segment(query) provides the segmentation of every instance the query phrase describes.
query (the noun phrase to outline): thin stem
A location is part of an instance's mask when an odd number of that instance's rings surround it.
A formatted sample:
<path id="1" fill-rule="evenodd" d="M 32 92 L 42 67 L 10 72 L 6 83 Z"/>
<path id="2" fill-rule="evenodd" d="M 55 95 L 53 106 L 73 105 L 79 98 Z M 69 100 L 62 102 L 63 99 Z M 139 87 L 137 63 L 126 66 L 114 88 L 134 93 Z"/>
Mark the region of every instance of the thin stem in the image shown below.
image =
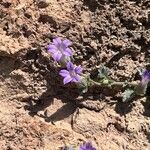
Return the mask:
<path id="1" fill-rule="evenodd" d="M 86 78 L 88 80 L 89 86 L 94 85 L 106 87 L 116 86 L 120 86 L 124 87 L 125 86 L 130 86 L 135 87 L 140 83 L 133 81 L 135 82 L 125 82 L 127 81 L 123 82 L 117 82 L 113 80 L 108 80 L 108 83 L 104 83 L 100 82 L 102 83 L 95 81 L 88 76 L 89 75 L 82 74 L 82 76 Z"/>
<path id="2" fill-rule="evenodd" d="M 134 87 L 138 85 L 138 83 L 136 82 L 123 82 L 109 81 L 108 79 L 108 82 L 111 82 L 107 84 L 98 82 L 95 81 L 90 78 L 87 80 L 90 80 L 88 81 L 94 85 L 103 86 L 107 86 L 107 87 L 115 85 L 118 86 L 134 86 Z"/>
<path id="3" fill-rule="evenodd" d="M 139 84 L 136 82 L 118 82 L 115 81 L 109 85 L 120 85 L 125 86 L 123 85 L 132 86 L 137 86 Z"/>
<path id="4" fill-rule="evenodd" d="M 102 86 L 102 83 L 97 82 L 93 80 L 90 78 L 88 79 L 91 84 L 95 85 Z"/>

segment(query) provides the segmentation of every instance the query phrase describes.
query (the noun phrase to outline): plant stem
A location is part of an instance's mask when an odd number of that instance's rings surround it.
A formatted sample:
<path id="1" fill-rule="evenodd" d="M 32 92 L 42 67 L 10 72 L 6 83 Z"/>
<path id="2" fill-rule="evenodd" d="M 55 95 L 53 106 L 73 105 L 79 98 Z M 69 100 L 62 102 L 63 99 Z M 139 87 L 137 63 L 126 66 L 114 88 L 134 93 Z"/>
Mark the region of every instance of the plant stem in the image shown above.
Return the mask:
<path id="1" fill-rule="evenodd" d="M 115 87 L 115 85 L 118 86 L 134 86 L 134 87 L 138 85 L 138 83 L 136 82 L 123 82 L 109 81 L 108 79 L 108 84 L 97 82 L 93 80 L 90 78 L 89 77 L 89 82 L 93 85 L 104 86 L 109 87 L 114 85 Z"/>
<path id="2" fill-rule="evenodd" d="M 109 80 L 109 78 L 107 83 L 99 82 L 95 81 L 88 76 L 84 74 L 81 75 L 86 78 L 88 82 L 88 84 L 89 86 L 94 85 L 105 87 L 118 86 L 123 86 L 121 87 L 128 86 L 136 87 L 139 83 L 134 81 L 132 82 L 125 82 L 127 81 L 123 82 L 118 82 L 120 81 L 117 82 L 113 80 Z"/>
<path id="3" fill-rule="evenodd" d="M 139 84 L 136 82 L 118 82 L 115 81 L 109 85 L 115 85 L 128 86 L 137 86 Z"/>

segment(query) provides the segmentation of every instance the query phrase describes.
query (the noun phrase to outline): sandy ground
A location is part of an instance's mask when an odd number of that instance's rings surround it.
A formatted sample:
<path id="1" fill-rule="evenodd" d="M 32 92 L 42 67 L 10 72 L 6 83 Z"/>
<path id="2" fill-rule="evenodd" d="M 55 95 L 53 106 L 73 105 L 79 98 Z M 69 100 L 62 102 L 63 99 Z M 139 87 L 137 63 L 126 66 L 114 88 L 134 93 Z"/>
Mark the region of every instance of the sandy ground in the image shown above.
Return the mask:
<path id="1" fill-rule="evenodd" d="M 104 65 L 110 68 L 112 78 L 118 81 L 134 81 L 140 79 L 137 73 L 137 68 L 146 66 L 150 64 L 150 0 L 0 0 L 0 150 L 61 150 L 64 145 L 76 144 L 80 144 L 86 141 L 91 141 L 94 146 L 99 150 L 150 150 L 150 102 L 144 98 L 140 98 L 130 103 L 123 103 L 115 97 L 117 94 L 115 89 L 109 90 L 102 89 L 98 90 L 94 89 L 90 92 L 81 100 L 77 90 L 74 86 L 70 85 L 64 86 L 61 79 L 58 74 L 59 69 L 56 64 L 48 53 L 46 48 L 53 38 L 58 36 L 70 39 L 73 43 L 75 59 L 75 63 L 83 66 L 85 72 L 94 73 L 96 66 Z"/>

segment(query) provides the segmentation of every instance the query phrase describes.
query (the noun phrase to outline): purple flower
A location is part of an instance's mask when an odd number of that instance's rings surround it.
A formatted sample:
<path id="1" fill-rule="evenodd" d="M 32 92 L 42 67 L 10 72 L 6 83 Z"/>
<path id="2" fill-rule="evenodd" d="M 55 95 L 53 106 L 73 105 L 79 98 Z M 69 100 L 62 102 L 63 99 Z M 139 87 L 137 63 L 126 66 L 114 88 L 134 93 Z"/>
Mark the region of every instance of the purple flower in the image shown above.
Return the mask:
<path id="1" fill-rule="evenodd" d="M 147 90 L 148 83 L 150 82 L 150 71 L 146 70 L 142 73 L 141 78 L 143 79 L 141 81 L 138 85 L 135 90 L 138 95 L 145 95 Z"/>
<path id="2" fill-rule="evenodd" d="M 90 142 L 88 142 L 80 146 L 79 150 L 96 150 L 96 148 L 94 148 Z"/>
<path id="3" fill-rule="evenodd" d="M 67 39 L 63 40 L 59 39 L 61 38 L 55 38 L 54 40 L 53 38 L 53 43 L 49 45 L 48 46 L 48 52 L 50 52 L 55 61 L 59 61 L 66 57 L 66 56 L 68 57 L 72 56 L 72 52 L 70 48 L 67 46 L 70 46 L 72 44 L 70 40 Z"/>
<path id="4" fill-rule="evenodd" d="M 150 80 L 150 71 L 146 70 L 145 70 L 142 75 L 142 79 L 141 83 L 144 84 L 148 84 L 148 83 Z"/>
<path id="5" fill-rule="evenodd" d="M 81 66 L 74 66 L 72 62 L 68 62 L 67 65 L 67 70 L 64 69 L 59 72 L 59 74 L 63 77 L 64 77 L 63 83 L 66 84 L 70 82 L 76 82 L 77 83 L 78 81 L 79 83 L 81 78 L 79 74 L 81 74 L 82 70 Z"/>

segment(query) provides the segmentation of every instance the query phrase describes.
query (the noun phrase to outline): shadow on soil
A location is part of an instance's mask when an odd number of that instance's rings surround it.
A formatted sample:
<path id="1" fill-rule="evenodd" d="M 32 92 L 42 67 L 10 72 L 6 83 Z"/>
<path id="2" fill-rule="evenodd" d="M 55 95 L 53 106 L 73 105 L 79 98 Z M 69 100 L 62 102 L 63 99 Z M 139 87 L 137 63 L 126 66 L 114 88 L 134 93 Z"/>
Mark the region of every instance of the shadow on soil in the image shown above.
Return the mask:
<path id="1" fill-rule="evenodd" d="M 39 50 L 41 49 L 34 49 L 36 50 L 31 50 L 26 53 L 21 57 L 20 61 L 23 63 L 22 68 L 23 70 L 31 73 L 32 74 L 37 74 L 40 81 L 45 80 L 47 84 L 46 85 L 46 91 L 39 96 L 36 100 L 32 98 L 28 101 L 27 105 L 24 106 L 25 110 L 28 110 L 30 115 L 32 116 L 37 115 L 43 118 L 48 122 L 61 120 L 73 114 L 77 107 L 75 99 L 78 97 L 78 92 L 76 88 L 75 88 L 73 84 L 71 85 L 65 86 L 62 84 L 62 80 L 59 76 L 58 73 L 60 69 L 54 66 L 54 62 L 53 62 L 44 54 L 42 54 L 46 52 Z M 60 108 L 53 114 L 50 116 L 48 115 L 46 110 L 45 109 L 51 105 L 54 101 L 54 99 L 61 100 L 64 105 Z M 39 114 L 40 111 L 44 111 L 44 115 Z M 35 77 L 35 83 L 37 79 Z"/>
<path id="2" fill-rule="evenodd" d="M 47 92 L 43 94 L 42 95 L 39 99 L 38 101 L 33 104 L 33 103 L 31 100 L 25 107 L 25 109 L 29 111 L 29 115 L 33 116 L 35 115 L 39 115 L 37 116 L 44 118 L 46 122 L 53 122 L 65 119 L 66 118 L 73 114 L 78 106 L 76 104 L 76 100 L 75 102 L 76 95 L 75 97 L 71 96 L 65 97 L 67 96 L 64 96 L 66 92 L 66 89 L 63 93 L 63 95 L 58 96 L 56 91 L 56 95 L 52 97 L 53 96 L 49 97 L 46 96 L 45 98 L 43 95 L 48 95 L 46 94 Z M 56 111 L 56 112 L 51 115 L 48 115 L 47 110 L 46 110 L 45 109 L 51 105 L 52 104 L 53 104 L 54 99 L 60 100 L 65 104 L 62 107 L 57 110 Z M 37 113 L 43 110 L 44 110 L 45 110 L 45 111 L 43 116 L 41 113 L 40 115 Z"/>
<path id="3" fill-rule="evenodd" d="M 145 109 L 144 110 L 143 115 L 149 117 L 150 117 L 150 100 L 149 100 L 145 102 L 144 101 L 143 105 Z"/>
<path id="4" fill-rule="evenodd" d="M 43 118 L 46 120 L 44 121 L 51 122 L 61 120 L 65 118 L 66 118 L 74 113 L 78 107 L 80 108 L 84 108 L 98 112 L 100 111 L 95 109 L 88 107 L 81 102 L 85 101 L 89 96 L 101 95 L 99 94 L 93 94 L 87 93 L 87 95 L 82 96 L 82 100 L 78 101 L 77 98 L 79 97 L 79 93 L 76 87 L 74 87 L 73 83 L 72 85 L 64 86 L 62 85 L 62 81 L 58 75 L 58 73 L 59 69 L 56 68 L 51 65 L 49 60 L 41 55 L 39 52 L 35 51 L 29 52 L 31 53 L 26 55 L 25 60 L 31 58 L 29 59 L 34 59 L 33 63 L 35 63 L 35 65 L 38 69 L 38 73 L 47 81 L 47 86 L 46 84 L 47 91 L 40 96 L 36 101 L 31 100 L 25 107 L 25 109 L 29 111 L 30 116 L 38 115 Z M 123 103 L 120 99 L 118 101 L 116 98 L 115 103 L 115 110 L 118 114 L 123 115 L 127 114 L 127 113 L 131 112 L 134 105 L 134 103 L 130 102 Z M 50 106 L 53 102 L 55 98 L 62 101 L 65 104 L 60 108 L 56 111 L 56 112 L 49 116 L 47 112 L 44 109 Z M 110 96 L 111 98 L 113 94 L 114 96 L 114 90 L 112 91 L 105 89 L 104 89 L 99 93 L 103 93 L 106 96 Z M 45 111 L 43 115 L 37 113 L 41 111 L 43 111 L 41 110 Z M 28 65 L 27 67 L 28 70 L 30 68 L 31 73 L 33 71 Z M 146 109 L 144 114 L 149 114 L 147 109 Z M 52 94 L 51 91 L 55 91 Z M 27 65 L 29 64 L 27 60 Z M 95 87 L 94 90 L 95 92 Z M 93 101 L 95 100 L 94 98 Z"/>

